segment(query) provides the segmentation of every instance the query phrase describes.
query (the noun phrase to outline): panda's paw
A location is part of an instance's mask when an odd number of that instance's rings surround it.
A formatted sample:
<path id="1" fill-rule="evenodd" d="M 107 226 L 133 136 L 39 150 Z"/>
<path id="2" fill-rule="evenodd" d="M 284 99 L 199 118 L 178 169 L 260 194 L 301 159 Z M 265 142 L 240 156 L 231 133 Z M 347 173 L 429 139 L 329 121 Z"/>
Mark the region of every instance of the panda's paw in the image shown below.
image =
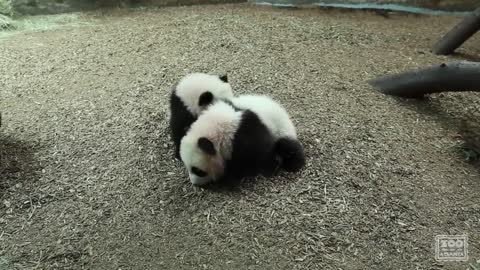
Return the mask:
<path id="1" fill-rule="evenodd" d="M 282 166 L 282 160 L 280 156 L 276 155 L 273 158 L 268 161 L 264 169 L 263 170 L 262 175 L 266 177 L 272 177 L 278 174 Z"/>
<path id="2" fill-rule="evenodd" d="M 174 154 L 174 158 L 177 160 L 182 161 L 181 159 L 179 150 L 175 150 Z"/>
<path id="3" fill-rule="evenodd" d="M 290 172 L 297 172 L 306 165 L 306 160 L 303 148 L 301 144 L 298 140 L 287 138 L 282 138 L 277 142 L 276 146 L 276 150 L 277 154 L 281 157 L 282 161 L 282 167 L 285 171 Z"/>

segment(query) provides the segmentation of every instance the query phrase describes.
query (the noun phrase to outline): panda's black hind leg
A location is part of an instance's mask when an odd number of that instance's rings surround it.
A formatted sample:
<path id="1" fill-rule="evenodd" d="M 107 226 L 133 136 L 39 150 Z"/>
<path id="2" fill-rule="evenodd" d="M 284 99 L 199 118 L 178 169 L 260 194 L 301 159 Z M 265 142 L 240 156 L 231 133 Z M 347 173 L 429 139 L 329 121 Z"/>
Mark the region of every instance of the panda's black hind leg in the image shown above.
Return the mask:
<path id="1" fill-rule="evenodd" d="M 276 175 L 280 169 L 282 164 L 282 160 L 280 156 L 274 154 L 269 157 L 269 158 L 265 163 L 265 165 L 261 173 L 263 176 L 268 177 L 272 177 Z"/>
<path id="2" fill-rule="evenodd" d="M 292 172 L 297 172 L 305 166 L 306 160 L 304 152 L 303 147 L 299 141 L 295 139 L 289 138 L 280 138 L 276 143 L 276 152 L 281 158 L 281 166 L 285 171 Z"/>

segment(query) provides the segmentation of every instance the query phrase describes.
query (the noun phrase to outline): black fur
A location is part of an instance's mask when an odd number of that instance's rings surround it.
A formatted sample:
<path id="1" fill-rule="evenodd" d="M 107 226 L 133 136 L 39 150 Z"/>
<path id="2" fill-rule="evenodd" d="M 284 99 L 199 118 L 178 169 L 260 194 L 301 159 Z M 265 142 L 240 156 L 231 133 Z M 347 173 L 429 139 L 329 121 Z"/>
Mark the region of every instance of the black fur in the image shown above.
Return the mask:
<path id="1" fill-rule="evenodd" d="M 236 182 L 245 177 L 252 177 L 262 174 L 266 176 L 272 175 L 278 167 L 278 160 L 274 153 L 274 139 L 271 133 L 258 117 L 256 114 L 249 110 L 243 112 L 240 125 L 234 136 L 233 143 L 233 150 L 231 159 L 226 162 L 225 174 L 222 180 L 228 182 Z"/>
<path id="2" fill-rule="evenodd" d="M 207 91 L 207 92 L 202 93 L 199 98 L 198 103 L 199 106 L 204 106 L 208 105 L 212 103 L 214 99 L 214 97 L 212 93 Z"/>
<path id="3" fill-rule="evenodd" d="M 281 161 L 281 166 L 285 171 L 292 172 L 296 172 L 300 170 L 306 163 L 304 151 L 301 143 L 297 140 L 289 138 L 280 138 L 275 145 L 275 153 L 280 157 Z"/>
<path id="4" fill-rule="evenodd" d="M 228 78 L 227 74 L 226 74 L 219 76 L 220 80 L 221 80 L 226 83 L 228 83 Z"/>
<path id="5" fill-rule="evenodd" d="M 216 153 L 216 151 L 213 143 L 208 139 L 204 137 L 200 137 L 202 138 L 199 138 L 197 143 L 199 148 L 204 152 L 207 154 L 211 155 L 215 155 Z"/>
<path id="6" fill-rule="evenodd" d="M 192 173 L 200 177 L 204 177 L 208 175 L 208 173 L 194 166 L 190 169 Z"/>
<path id="7" fill-rule="evenodd" d="M 170 123 L 170 130 L 172 139 L 174 143 L 175 158 L 180 160 L 180 143 L 182 138 L 184 137 L 190 126 L 196 119 L 197 117 L 190 113 L 187 108 L 181 100 L 175 93 L 175 89 L 171 92 L 170 105 L 170 110 L 171 114 Z"/>

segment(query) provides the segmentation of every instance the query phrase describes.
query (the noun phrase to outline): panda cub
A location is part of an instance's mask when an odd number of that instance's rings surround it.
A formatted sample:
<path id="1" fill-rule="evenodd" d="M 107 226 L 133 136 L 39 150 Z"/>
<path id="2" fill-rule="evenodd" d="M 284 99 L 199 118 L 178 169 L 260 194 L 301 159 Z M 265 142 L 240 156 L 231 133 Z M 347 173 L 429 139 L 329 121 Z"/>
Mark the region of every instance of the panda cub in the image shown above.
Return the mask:
<path id="1" fill-rule="evenodd" d="M 211 104 L 218 100 L 229 99 L 233 97 L 232 89 L 228 81 L 227 75 L 220 76 L 202 73 L 192 73 L 183 77 L 173 89 L 170 96 L 170 127 L 171 137 L 174 143 L 175 158 L 180 159 L 180 144 L 181 140 L 191 125 L 198 117 L 203 110 Z"/>
<path id="2" fill-rule="evenodd" d="M 287 112 L 279 103 L 266 96 L 258 95 L 243 95 L 232 99 L 233 104 L 240 109 L 253 111 L 257 115 L 272 134 L 275 141 L 275 154 L 280 158 L 281 164 L 281 168 L 289 172 L 295 172 L 300 170 L 305 165 L 305 158 L 302 146 L 298 140 L 297 137 L 296 129 Z"/>
<path id="3" fill-rule="evenodd" d="M 271 176 L 279 166 L 285 170 L 293 172 L 300 170 L 305 165 L 305 158 L 302 146 L 298 140 L 295 128 L 287 112 L 280 104 L 265 96 L 248 95 L 231 99 L 231 102 L 218 102 L 212 105 L 200 115 L 197 121 L 193 123 L 190 129 L 181 142 L 180 152 L 181 158 L 188 171 L 190 180 L 195 185 L 204 185 L 211 182 L 228 181 L 235 181 L 244 177 L 261 175 Z"/>

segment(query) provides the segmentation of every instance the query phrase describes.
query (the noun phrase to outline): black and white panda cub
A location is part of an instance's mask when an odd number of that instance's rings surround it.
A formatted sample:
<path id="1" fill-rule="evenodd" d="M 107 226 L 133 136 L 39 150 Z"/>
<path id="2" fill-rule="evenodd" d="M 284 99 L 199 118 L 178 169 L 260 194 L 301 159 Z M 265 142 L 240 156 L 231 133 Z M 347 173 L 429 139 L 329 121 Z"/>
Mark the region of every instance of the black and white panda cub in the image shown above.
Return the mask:
<path id="1" fill-rule="evenodd" d="M 296 130 L 286 110 L 278 103 L 266 96 L 250 95 L 235 97 L 229 102 L 218 102 L 212 105 L 200 115 L 197 121 L 193 123 L 190 129 L 181 142 L 180 156 L 187 169 L 191 183 L 195 185 L 204 185 L 211 182 L 226 181 L 235 181 L 247 176 L 272 175 L 278 167 L 291 172 L 295 172 L 301 169 L 305 164 L 305 157 L 302 145 L 298 140 Z"/>
<path id="2" fill-rule="evenodd" d="M 228 81 L 227 75 L 220 76 L 202 73 L 192 73 L 183 77 L 174 88 L 171 93 L 170 100 L 170 130 L 172 139 L 174 143 L 175 158 L 180 159 L 180 144 L 181 140 L 191 125 L 198 117 L 203 110 L 211 104 L 218 100 L 229 99 L 233 98 L 233 94 L 232 89 Z"/>

